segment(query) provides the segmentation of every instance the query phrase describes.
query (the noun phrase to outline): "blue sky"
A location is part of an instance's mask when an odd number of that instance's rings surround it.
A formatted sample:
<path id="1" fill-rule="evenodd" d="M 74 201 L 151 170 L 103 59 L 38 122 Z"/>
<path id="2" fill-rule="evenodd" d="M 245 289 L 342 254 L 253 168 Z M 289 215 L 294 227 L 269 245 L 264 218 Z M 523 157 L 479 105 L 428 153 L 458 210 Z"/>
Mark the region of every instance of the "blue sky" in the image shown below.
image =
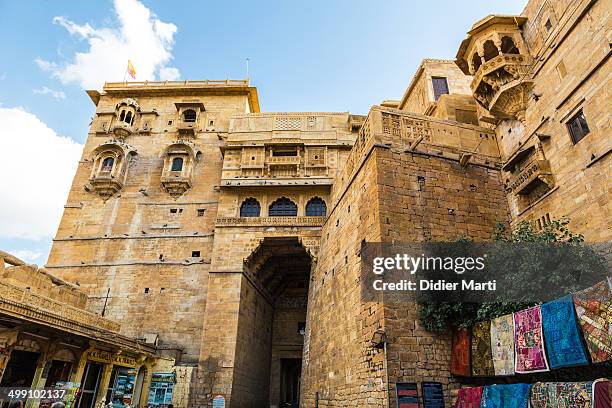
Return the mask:
<path id="1" fill-rule="evenodd" d="M 384 2 L 355 0 L 267 1 L 209 1 L 187 2 L 120 0 L 110 1 L 0 1 L 0 60 L 0 149 L 39 149 L 29 157 L 41 158 L 35 162 L 30 161 L 28 174 L 14 174 L 12 163 L 0 164 L 2 182 L 8 181 L 15 191 L 2 193 L 0 204 L 0 248 L 16 252 L 29 261 L 44 264 L 72 176 L 94 107 L 83 90 L 92 84 L 122 79 L 127 56 L 133 59 L 138 79 L 236 79 L 246 77 L 245 59 L 249 57 L 251 83 L 258 87 L 262 111 L 347 111 L 364 114 L 370 106 L 386 99 L 399 99 L 422 58 L 453 58 L 461 41 L 473 23 L 488 14 L 519 14 L 527 2 L 502 0 L 430 1 L 389 0 Z M 63 164 L 56 172 L 46 156 L 52 150 Z"/>

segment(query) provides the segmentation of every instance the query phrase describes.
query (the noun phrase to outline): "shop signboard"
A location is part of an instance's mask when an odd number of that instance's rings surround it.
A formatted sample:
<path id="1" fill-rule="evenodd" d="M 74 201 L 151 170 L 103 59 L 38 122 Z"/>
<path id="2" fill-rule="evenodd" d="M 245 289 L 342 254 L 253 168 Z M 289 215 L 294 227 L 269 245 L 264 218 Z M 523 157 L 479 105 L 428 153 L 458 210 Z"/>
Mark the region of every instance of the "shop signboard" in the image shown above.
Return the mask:
<path id="1" fill-rule="evenodd" d="M 149 390 L 148 405 L 153 408 L 164 408 L 172 403 L 173 393 L 173 388 L 176 381 L 176 377 L 175 373 L 153 373 Z"/>
<path id="2" fill-rule="evenodd" d="M 101 363 L 108 364 L 112 364 L 119 365 L 132 368 L 136 368 L 138 364 L 136 358 L 131 356 L 119 354 L 120 355 L 115 355 L 108 351 L 95 349 L 88 352 L 88 360 Z"/>

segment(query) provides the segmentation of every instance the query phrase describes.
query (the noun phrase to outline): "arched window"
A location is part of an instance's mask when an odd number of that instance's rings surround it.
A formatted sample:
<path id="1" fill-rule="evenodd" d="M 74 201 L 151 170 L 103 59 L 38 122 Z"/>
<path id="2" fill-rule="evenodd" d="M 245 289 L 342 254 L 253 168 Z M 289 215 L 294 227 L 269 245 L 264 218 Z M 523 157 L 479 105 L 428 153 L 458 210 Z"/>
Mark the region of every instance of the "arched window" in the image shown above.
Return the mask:
<path id="1" fill-rule="evenodd" d="M 196 116 L 197 116 L 195 111 L 191 109 L 188 109 L 183 112 L 183 118 L 184 122 L 195 122 L 196 120 Z"/>
<path id="2" fill-rule="evenodd" d="M 507 54 L 519 54 L 519 51 L 514 42 L 512 38 L 507 36 L 502 37 L 501 45 L 501 49 L 502 53 Z"/>
<path id="3" fill-rule="evenodd" d="M 489 61 L 495 57 L 499 54 L 499 52 L 496 45 L 495 44 L 492 40 L 488 40 L 483 44 L 484 56 L 485 61 Z"/>
<path id="4" fill-rule="evenodd" d="M 114 164 L 114 158 L 110 157 L 108 157 L 103 160 L 102 165 L 101 171 L 104 172 L 111 172 L 112 168 Z"/>
<path id="5" fill-rule="evenodd" d="M 322 199 L 318 197 L 313 197 L 315 198 L 310 199 L 307 204 L 305 210 L 306 216 L 326 216 L 326 204 Z"/>
<path id="6" fill-rule="evenodd" d="M 472 60 L 472 61 L 474 72 L 475 73 L 478 71 L 482 63 L 482 62 L 481 58 L 479 54 L 475 52 L 473 55 Z"/>
<path id="7" fill-rule="evenodd" d="M 179 157 L 177 157 L 172 160 L 171 172 L 172 171 L 181 171 L 183 167 L 183 158 Z"/>
<path id="8" fill-rule="evenodd" d="M 120 114 L 119 120 L 122 121 L 124 121 L 125 117 L 125 110 L 122 110 Z"/>
<path id="9" fill-rule="evenodd" d="M 131 124 L 132 118 L 132 112 L 127 112 L 127 115 L 125 117 L 125 122 L 129 124 Z"/>
<path id="10" fill-rule="evenodd" d="M 242 204 L 240 208 L 240 217 L 260 217 L 260 205 L 258 201 L 254 198 L 247 198 Z"/>
<path id="11" fill-rule="evenodd" d="M 297 216 L 297 205 L 287 198 L 283 197 L 278 199 L 271 204 L 269 208 L 269 216 Z"/>

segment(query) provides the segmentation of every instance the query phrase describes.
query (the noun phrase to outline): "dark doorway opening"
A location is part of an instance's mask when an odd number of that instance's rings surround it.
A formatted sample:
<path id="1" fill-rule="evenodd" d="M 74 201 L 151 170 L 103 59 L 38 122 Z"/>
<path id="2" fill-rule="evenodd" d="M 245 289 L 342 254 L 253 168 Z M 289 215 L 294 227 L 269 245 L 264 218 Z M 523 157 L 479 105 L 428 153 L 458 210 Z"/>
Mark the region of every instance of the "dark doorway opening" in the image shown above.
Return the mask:
<path id="1" fill-rule="evenodd" d="M 82 389 L 80 397 L 76 404 L 76 408 L 93 408 L 98 391 L 102 366 L 101 364 L 90 362 L 88 362 L 84 374 L 82 382 Z"/>
<path id="2" fill-rule="evenodd" d="M 72 368 L 72 362 L 61 361 L 57 360 L 53 360 L 50 364 L 49 374 L 48 374 L 46 382 L 46 387 L 53 387 L 58 382 L 65 382 L 69 380 L 70 375 Z"/>
<path id="3" fill-rule="evenodd" d="M 301 359 L 291 358 L 281 358 L 281 381 L 280 388 L 281 402 L 280 406 L 283 408 L 297 408 L 299 405 L 299 400 L 301 380 Z"/>
<path id="4" fill-rule="evenodd" d="M 266 237 L 245 261 L 245 272 L 251 279 L 245 280 L 242 289 L 238 335 L 242 340 L 235 357 L 239 367 L 234 378 L 236 384 L 249 384 L 249 391 L 232 394 L 232 401 L 245 406 L 273 406 L 286 408 L 299 406 L 300 394 L 301 365 L 306 328 L 308 295 L 312 258 L 307 248 L 303 246 L 298 237 Z"/>
<path id="5" fill-rule="evenodd" d="M 30 387 L 33 381 L 40 353 L 24 351 L 13 351 L 11 355 L 0 384 L 3 387 Z"/>

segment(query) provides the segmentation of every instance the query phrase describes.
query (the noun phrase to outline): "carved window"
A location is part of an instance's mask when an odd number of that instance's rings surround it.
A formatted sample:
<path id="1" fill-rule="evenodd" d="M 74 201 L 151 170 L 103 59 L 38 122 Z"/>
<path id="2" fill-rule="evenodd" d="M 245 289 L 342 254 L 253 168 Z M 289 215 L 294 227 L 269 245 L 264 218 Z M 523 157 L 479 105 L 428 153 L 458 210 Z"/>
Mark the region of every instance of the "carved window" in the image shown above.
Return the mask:
<path id="1" fill-rule="evenodd" d="M 449 94 L 449 90 L 447 80 L 445 77 L 432 77 L 432 83 L 434 91 L 434 97 L 436 101 L 438 100 L 441 95 L 445 94 Z"/>
<path id="2" fill-rule="evenodd" d="M 545 27 L 547 31 L 551 31 L 552 27 L 552 23 L 550 19 L 547 19 L 545 23 Z"/>
<path id="3" fill-rule="evenodd" d="M 474 53 L 472 57 L 472 61 L 474 72 L 475 73 L 478 71 L 482 63 L 482 61 L 480 56 L 478 53 Z"/>
<path id="4" fill-rule="evenodd" d="M 326 216 L 326 205 L 324 201 L 319 197 L 315 197 L 308 201 L 305 210 L 306 216 Z"/>
<path id="5" fill-rule="evenodd" d="M 489 61 L 495 57 L 499 54 L 499 50 L 495 44 L 492 40 L 487 40 L 483 45 L 484 57 L 485 61 Z"/>
<path id="6" fill-rule="evenodd" d="M 501 40 L 501 49 L 502 53 L 507 54 L 519 54 L 519 50 L 518 48 L 515 44 L 512 38 L 508 36 L 504 36 Z"/>
<path id="7" fill-rule="evenodd" d="M 183 165 L 183 158 L 179 157 L 177 157 L 172 160 L 171 171 L 182 171 Z"/>
<path id="8" fill-rule="evenodd" d="M 114 158 L 110 157 L 108 157 L 104 159 L 102 163 L 101 170 L 103 172 L 111 172 L 114 164 Z"/>
<path id="9" fill-rule="evenodd" d="M 195 110 L 191 109 L 188 109 L 183 112 L 183 118 L 184 122 L 192 123 L 197 121 L 196 120 L 197 115 Z"/>
<path id="10" fill-rule="evenodd" d="M 589 128 L 585 117 L 581 109 L 567 124 L 570 135 L 574 144 L 578 143 L 581 140 L 591 132 Z"/>
<path id="11" fill-rule="evenodd" d="M 254 198 L 247 198 L 242 204 L 240 208 L 240 217 L 260 217 L 260 205 L 258 201 Z"/>
<path id="12" fill-rule="evenodd" d="M 271 204 L 269 208 L 269 216 L 297 216 L 297 205 L 288 198 L 283 197 L 278 199 Z"/>
<path id="13" fill-rule="evenodd" d="M 281 156 L 285 157 L 290 156 L 296 156 L 298 155 L 297 148 L 289 148 L 287 149 L 274 149 L 272 153 L 272 155 L 276 157 Z"/>

